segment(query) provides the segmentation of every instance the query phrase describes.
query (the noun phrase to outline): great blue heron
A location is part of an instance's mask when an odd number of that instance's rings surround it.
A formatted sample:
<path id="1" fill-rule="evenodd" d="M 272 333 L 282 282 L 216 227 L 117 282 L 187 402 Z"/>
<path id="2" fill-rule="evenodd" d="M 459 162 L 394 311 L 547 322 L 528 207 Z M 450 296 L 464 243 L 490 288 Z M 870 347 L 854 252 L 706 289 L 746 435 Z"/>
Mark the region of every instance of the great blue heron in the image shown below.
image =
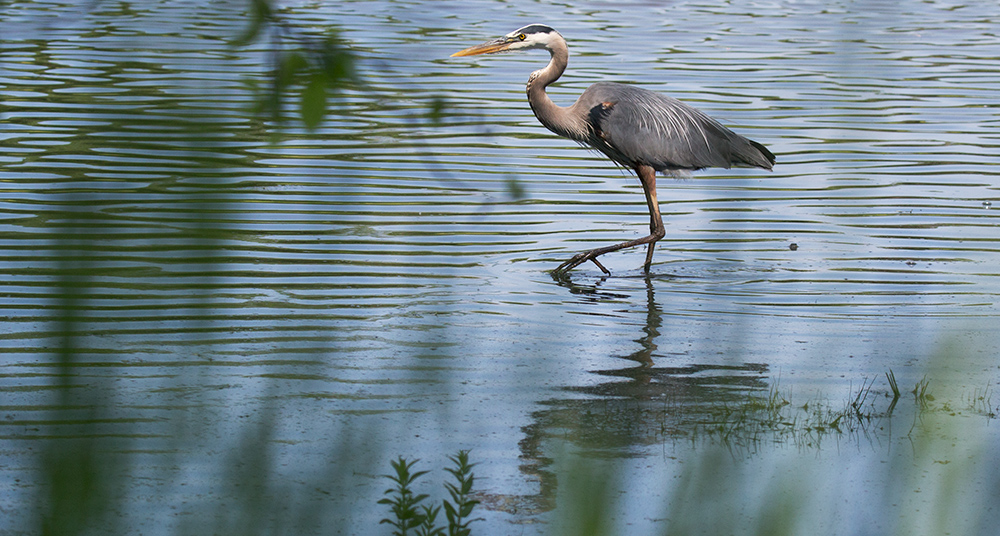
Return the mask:
<path id="1" fill-rule="evenodd" d="M 648 243 L 644 271 L 649 272 L 655 243 L 665 235 L 656 192 L 656 172 L 674 173 L 711 167 L 745 166 L 771 169 L 775 161 L 774 155 L 761 144 L 736 134 L 702 112 L 671 97 L 629 85 L 607 82 L 594 83 L 569 107 L 559 107 L 545 94 L 545 88 L 561 76 L 568 63 L 568 47 L 563 37 L 551 27 L 532 23 L 500 38 L 453 53 L 453 57 L 545 48 L 552 56 L 546 68 L 530 73 L 526 90 L 529 103 L 538 120 L 551 131 L 600 151 L 616 163 L 634 170 L 642 185 L 650 213 L 650 234 L 645 237 L 579 253 L 556 268 L 555 273 L 566 272 L 587 261 L 593 261 L 606 275 L 611 273 L 596 259 L 602 254 Z"/>

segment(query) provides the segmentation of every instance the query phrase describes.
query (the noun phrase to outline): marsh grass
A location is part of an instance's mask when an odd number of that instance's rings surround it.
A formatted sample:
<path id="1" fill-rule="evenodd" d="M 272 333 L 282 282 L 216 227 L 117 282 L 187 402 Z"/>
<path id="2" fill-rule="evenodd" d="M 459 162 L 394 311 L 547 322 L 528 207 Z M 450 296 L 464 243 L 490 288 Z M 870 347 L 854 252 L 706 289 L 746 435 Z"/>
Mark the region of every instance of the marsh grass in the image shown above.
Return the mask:
<path id="1" fill-rule="evenodd" d="M 982 389 L 976 387 L 972 394 L 967 400 L 968 408 L 975 413 L 991 419 L 996 417 L 997 413 L 1000 409 L 992 404 L 992 395 L 993 393 L 991 385 L 993 381 L 991 378 Z"/>
<path id="2" fill-rule="evenodd" d="M 886 377 L 888 382 L 889 382 L 890 388 L 893 394 L 893 399 L 898 399 L 900 396 L 900 391 L 896 380 L 893 372 L 890 368 L 886 373 Z"/>
<path id="3" fill-rule="evenodd" d="M 915 401 L 919 407 L 927 409 L 930 405 L 930 403 L 934 401 L 934 397 L 927 393 L 929 385 L 929 381 L 926 376 L 917 383 L 912 391 L 911 391 L 915 398 Z"/>
<path id="4" fill-rule="evenodd" d="M 901 394 L 893 371 L 890 369 L 886 374 L 886 378 L 889 384 L 892 394 L 892 400 L 887 410 L 887 414 L 891 415 L 897 404 L 901 396 Z"/>
<path id="5" fill-rule="evenodd" d="M 793 444 L 798 447 L 819 448 L 825 438 L 853 434 L 866 434 L 878 428 L 879 420 L 889 419 L 898 399 L 898 387 L 892 388 L 895 378 L 891 373 L 886 373 L 891 388 L 880 397 L 874 379 L 863 378 L 858 389 L 852 387 L 847 398 L 840 404 L 832 403 L 821 396 L 798 405 L 792 404 L 792 392 L 783 390 L 777 380 L 767 390 L 749 391 L 741 401 L 723 403 L 708 409 L 708 417 L 694 428 L 693 438 L 701 437 L 731 447 L 755 450 L 765 443 Z M 887 398 L 891 400 L 884 409 L 879 402 Z M 925 384 L 921 391 L 924 399 L 928 397 Z"/>

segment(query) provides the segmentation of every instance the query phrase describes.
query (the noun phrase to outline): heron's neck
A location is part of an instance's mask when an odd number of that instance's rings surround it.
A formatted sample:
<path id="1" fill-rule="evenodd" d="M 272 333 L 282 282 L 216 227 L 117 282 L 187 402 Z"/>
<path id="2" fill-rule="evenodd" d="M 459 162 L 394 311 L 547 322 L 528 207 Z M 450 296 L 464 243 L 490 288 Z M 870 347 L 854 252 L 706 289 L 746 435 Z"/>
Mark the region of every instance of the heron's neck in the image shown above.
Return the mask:
<path id="1" fill-rule="evenodd" d="M 560 37 L 551 42 L 549 50 L 552 55 L 549 64 L 543 69 L 534 72 L 530 75 L 526 89 L 528 100 L 533 112 L 542 124 L 550 130 L 562 136 L 581 141 L 586 138 L 587 126 L 584 122 L 574 118 L 568 109 L 556 105 L 545 92 L 546 87 L 558 79 L 563 73 L 568 63 L 568 48 L 564 40 Z"/>

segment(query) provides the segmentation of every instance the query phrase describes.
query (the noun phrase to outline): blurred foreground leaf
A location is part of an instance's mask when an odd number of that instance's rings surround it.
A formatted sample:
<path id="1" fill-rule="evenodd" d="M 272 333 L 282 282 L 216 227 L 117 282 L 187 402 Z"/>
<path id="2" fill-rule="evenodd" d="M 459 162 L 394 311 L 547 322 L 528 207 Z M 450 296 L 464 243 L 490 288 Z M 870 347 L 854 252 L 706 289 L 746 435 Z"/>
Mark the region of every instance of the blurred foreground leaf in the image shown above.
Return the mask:
<path id="1" fill-rule="evenodd" d="M 247 28 L 231 42 L 231 46 L 242 47 L 260 39 L 271 38 L 272 44 L 270 48 L 272 70 L 270 84 L 254 84 L 258 91 L 256 102 L 252 109 L 255 114 L 268 116 L 271 120 L 280 125 L 283 121 L 286 102 L 298 93 L 298 104 L 299 117 L 306 128 L 312 130 L 318 127 L 326 117 L 330 98 L 335 91 L 347 88 L 358 81 L 354 57 L 346 43 L 335 29 L 328 30 L 321 36 L 306 35 L 292 27 L 274 8 L 270 0 L 251 0 L 249 8 L 249 22 Z"/>
<path id="2" fill-rule="evenodd" d="M 325 86 L 325 77 L 314 75 L 302 93 L 300 109 L 301 118 L 306 127 L 312 130 L 319 126 L 326 113 L 327 101 L 327 94 Z"/>

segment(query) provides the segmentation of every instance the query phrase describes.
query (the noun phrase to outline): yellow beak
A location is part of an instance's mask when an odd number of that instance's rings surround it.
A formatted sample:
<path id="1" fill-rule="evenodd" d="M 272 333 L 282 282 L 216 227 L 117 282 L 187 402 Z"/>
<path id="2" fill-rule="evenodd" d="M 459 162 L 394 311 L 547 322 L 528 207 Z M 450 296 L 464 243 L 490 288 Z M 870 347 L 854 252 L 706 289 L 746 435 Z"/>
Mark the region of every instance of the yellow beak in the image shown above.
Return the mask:
<path id="1" fill-rule="evenodd" d="M 451 57 L 472 56 L 472 55 L 489 54 L 503 51 L 510 47 L 510 42 L 504 38 L 501 38 L 478 45 L 473 46 L 452 54 Z"/>

